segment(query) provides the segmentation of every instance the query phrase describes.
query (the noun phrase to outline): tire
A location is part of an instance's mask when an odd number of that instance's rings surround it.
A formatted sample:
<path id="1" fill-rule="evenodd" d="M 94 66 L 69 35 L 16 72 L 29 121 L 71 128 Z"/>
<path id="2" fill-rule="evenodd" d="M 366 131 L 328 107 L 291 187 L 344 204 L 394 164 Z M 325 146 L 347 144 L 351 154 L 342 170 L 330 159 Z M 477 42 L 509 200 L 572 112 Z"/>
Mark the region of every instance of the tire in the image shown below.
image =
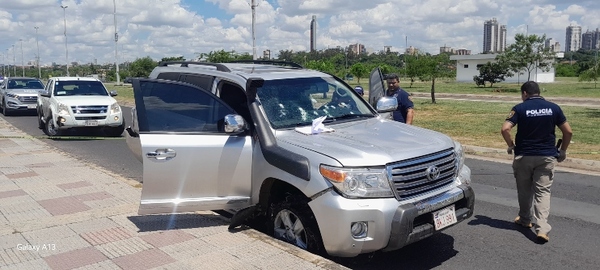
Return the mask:
<path id="1" fill-rule="evenodd" d="M 54 122 L 52 118 L 48 118 L 44 126 L 44 133 L 49 136 L 60 136 L 61 134 L 60 130 L 55 127 Z"/>
<path id="2" fill-rule="evenodd" d="M 43 119 L 43 115 L 41 115 L 39 110 L 37 110 L 38 126 L 39 129 L 44 129 L 45 125 L 45 123 L 41 120 Z"/>
<path id="3" fill-rule="evenodd" d="M 322 240 L 315 217 L 307 204 L 307 200 L 301 196 L 297 196 L 289 194 L 283 201 L 275 202 L 271 204 L 270 221 L 268 231 L 274 238 L 287 242 L 315 254 L 322 255 L 326 255 Z"/>
<path id="4" fill-rule="evenodd" d="M 11 114 L 10 109 L 9 110 L 6 106 L 5 100 L 3 100 L 2 105 L 2 114 L 5 116 L 9 116 Z"/>
<path id="5" fill-rule="evenodd" d="M 117 127 L 108 127 L 104 128 L 104 132 L 106 136 L 113 137 L 120 137 L 123 133 L 125 129 L 125 122 L 123 122 L 123 124 Z"/>

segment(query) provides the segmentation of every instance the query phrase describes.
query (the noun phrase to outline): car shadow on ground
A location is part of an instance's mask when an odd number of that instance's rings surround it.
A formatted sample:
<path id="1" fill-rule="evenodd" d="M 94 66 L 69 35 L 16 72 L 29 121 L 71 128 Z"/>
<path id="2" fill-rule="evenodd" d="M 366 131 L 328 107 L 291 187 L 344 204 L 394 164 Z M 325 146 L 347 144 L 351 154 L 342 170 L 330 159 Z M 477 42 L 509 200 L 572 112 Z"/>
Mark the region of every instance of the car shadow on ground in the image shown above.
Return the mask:
<path id="1" fill-rule="evenodd" d="M 226 221 L 221 219 L 213 214 L 178 214 L 170 215 L 166 214 L 164 215 L 131 216 L 127 218 L 138 227 L 138 232 L 146 232 L 170 230 L 212 227 L 229 225 Z"/>
<path id="2" fill-rule="evenodd" d="M 521 226 L 516 224 L 512 221 L 502 220 L 496 219 L 481 215 L 475 215 L 473 219 L 467 223 L 470 225 L 486 225 L 490 227 L 499 229 L 517 231 L 524 235 L 525 237 L 533 242 L 538 242 L 536 234 L 531 229 L 525 228 Z"/>
<path id="3" fill-rule="evenodd" d="M 449 260 L 458 254 L 458 251 L 454 249 L 454 237 L 443 233 L 439 233 L 430 237 L 414 243 L 395 251 L 385 252 L 377 252 L 369 254 L 365 254 L 352 258 L 328 258 L 338 263 L 352 269 L 430 269 L 441 266 L 444 262 Z"/>

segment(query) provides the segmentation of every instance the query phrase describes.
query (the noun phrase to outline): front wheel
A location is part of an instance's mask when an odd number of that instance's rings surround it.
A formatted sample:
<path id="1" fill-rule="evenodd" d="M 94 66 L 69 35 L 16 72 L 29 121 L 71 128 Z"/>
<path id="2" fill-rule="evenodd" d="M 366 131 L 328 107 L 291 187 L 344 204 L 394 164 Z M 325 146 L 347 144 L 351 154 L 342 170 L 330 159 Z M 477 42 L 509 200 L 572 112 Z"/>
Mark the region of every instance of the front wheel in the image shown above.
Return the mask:
<path id="1" fill-rule="evenodd" d="M 125 129 L 125 122 L 123 122 L 123 124 L 119 126 L 115 127 L 105 127 L 104 130 L 105 135 L 111 137 L 120 137 L 124 131 Z"/>
<path id="2" fill-rule="evenodd" d="M 52 118 L 48 118 L 44 126 L 44 131 L 46 135 L 51 136 L 58 136 L 60 135 L 60 131 L 55 125 L 55 123 L 53 119 Z"/>
<path id="3" fill-rule="evenodd" d="M 40 114 L 40 110 L 38 108 L 37 112 L 38 124 L 38 128 L 40 129 L 44 129 L 45 125 L 43 120 L 43 116 L 44 115 Z"/>
<path id="4" fill-rule="evenodd" d="M 276 202 L 271 204 L 271 220 L 269 230 L 272 236 L 278 239 L 292 244 L 310 252 L 323 256 L 325 252 L 320 233 L 314 215 L 308 206 L 307 201 L 299 196 L 288 195 L 284 201 Z"/>
<path id="5" fill-rule="evenodd" d="M 2 103 L 2 114 L 5 116 L 9 116 L 10 114 L 10 110 L 11 109 L 7 108 L 6 103 L 4 100 Z"/>

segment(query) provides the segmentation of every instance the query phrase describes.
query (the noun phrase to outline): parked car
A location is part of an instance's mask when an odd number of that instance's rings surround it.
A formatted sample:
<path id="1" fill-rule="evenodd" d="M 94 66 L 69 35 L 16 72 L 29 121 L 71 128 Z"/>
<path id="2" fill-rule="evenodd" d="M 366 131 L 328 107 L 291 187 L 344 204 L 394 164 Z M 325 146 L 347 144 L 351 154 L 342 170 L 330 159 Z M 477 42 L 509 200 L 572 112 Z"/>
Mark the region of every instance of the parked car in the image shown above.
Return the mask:
<path id="1" fill-rule="evenodd" d="M 5 81 L 1 84 L 0 91 L 0 106 L 2 109 L 2 113 L 6 116 L 10 115 L 13 111 L 34 111 L 36 107 L 38 92 L 44 89 L 44 85 L 38 78 L 18 77 L 14 77 L 10 78 L 5 78 Z"/>
<path id="2" fill-rule="evenodd" d="M 100 128 L 109 136 L 121 136 L 124 130 L 125 126 L 121 108 L 117 102 L 113 97 L 117 95 L 116 91 L 107 91 L 103 83 L 97 79 L 88 77 L 54 77 L 49 79 L 44 91 L 40 92 L 37 103 L 38 125 L 48 136 L 59 136 L 65 131 L 71 129 L 79 129 Z"/>
<path id="3" fill-rule="evenodd" d="M 272 236 L 318 254 L 326 253 L 332 256 L 350 257 L 365 253 L 396 250 L 434 234 L 467 219 L 473 214 L 474 200 L 470 169 L 465 165 L 462 146 L 444 134 L 386 119 L 379 113 L 388 113 L 397 109 L 396 98 L 383 96 L 383 79 L 378 68 L 371 73 L 369 100 L 378 98 L 374 108 L 341 79 L 328 74 L 303 68 L 297 64 L 268 61 L 250 61 L 242 63 L 184 62 L 160 62 L 147 79 L 137 78 L 133 80 L 135 106 L 132 110 L 133 122 L 126 132 L 128 146 L 143 164 L 143 182 L 139 214 L 170 214 L 203 210 L 223 210 L 234 212 L 230 227 L 234 228 L 244 222 L 251 222 Z"/>

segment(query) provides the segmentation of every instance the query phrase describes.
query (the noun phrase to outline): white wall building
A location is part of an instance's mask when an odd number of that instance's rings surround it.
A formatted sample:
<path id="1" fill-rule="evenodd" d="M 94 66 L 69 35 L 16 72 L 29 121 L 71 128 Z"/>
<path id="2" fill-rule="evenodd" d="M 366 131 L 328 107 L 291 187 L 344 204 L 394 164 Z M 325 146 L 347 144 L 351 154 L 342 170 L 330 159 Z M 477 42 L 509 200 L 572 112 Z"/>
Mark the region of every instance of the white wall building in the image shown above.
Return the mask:
<path id="1" fill-rule="evenodd" d="M 456 78 L 457 82 L 474 82 L 472 77 L 479 75 L 479 68 L 488 62 L 496 62 L 495 57 L 496 59 L 497 54 L 477 54 L 473 55 L 451 55 L 450 60 L 456 60 Z M 555 72 L 554 67 L 551 67 L 549 71 L 545 71 L 538 69 L 532 70 L 530 80 L 540 83 L 547 83 L 555 81 Z M 523 83 L 523 82 L 527 81 L 528 77 L 527 71 L 522 71 L 521 73 L 505 78 L 505 82 Z"/>

